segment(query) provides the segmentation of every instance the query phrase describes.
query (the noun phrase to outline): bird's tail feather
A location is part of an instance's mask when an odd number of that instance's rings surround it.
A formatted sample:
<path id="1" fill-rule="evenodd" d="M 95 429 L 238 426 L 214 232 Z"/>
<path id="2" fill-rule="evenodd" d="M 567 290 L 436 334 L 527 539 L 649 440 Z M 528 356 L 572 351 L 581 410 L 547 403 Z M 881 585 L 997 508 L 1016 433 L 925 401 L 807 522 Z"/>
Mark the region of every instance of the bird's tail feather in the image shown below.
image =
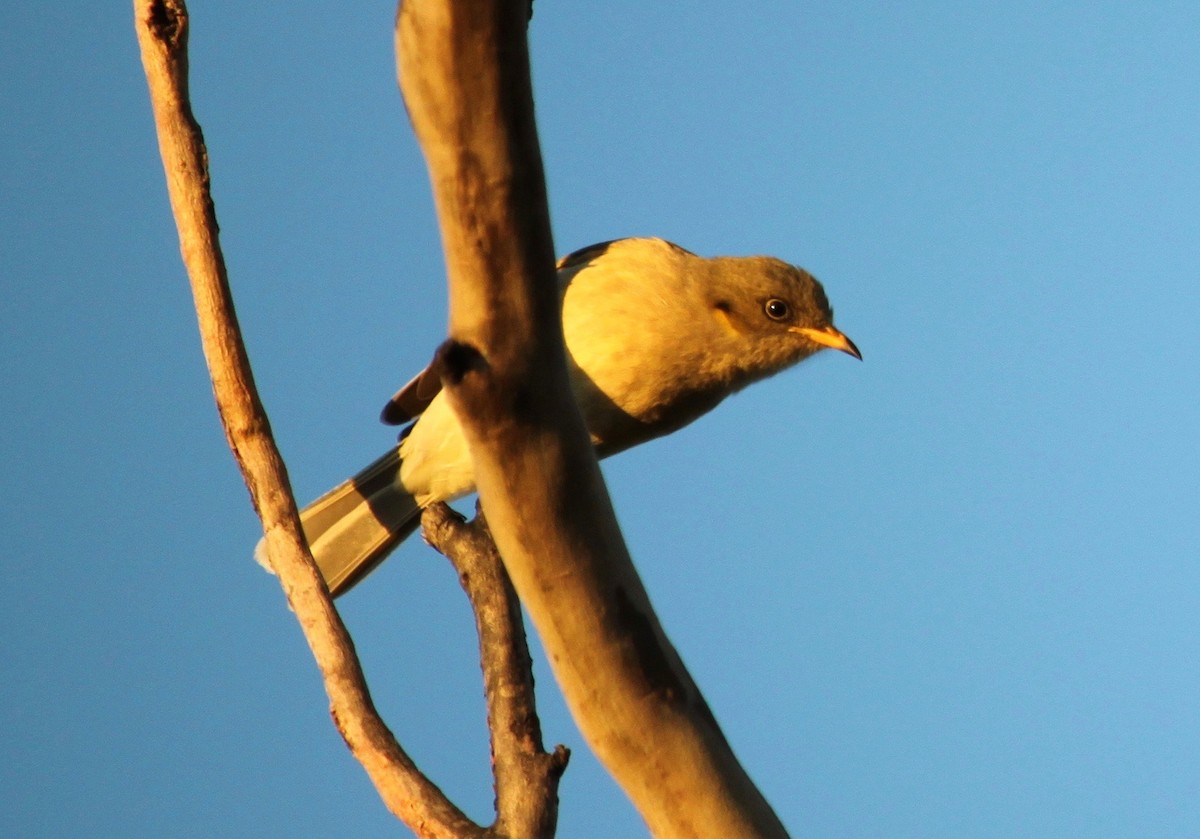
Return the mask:
<path id="1" fill-rule="evenodd" d="M 332 594 L 336 596 L 345 592 L 367 575 L 419 525 L 421 509 L 413 497 L 404 491 L 399 481 L 400 460 L 398 450 L 394 448 L 356 475 L 337 486 L 300 511 L 301 522 L 316 562 Z"/>

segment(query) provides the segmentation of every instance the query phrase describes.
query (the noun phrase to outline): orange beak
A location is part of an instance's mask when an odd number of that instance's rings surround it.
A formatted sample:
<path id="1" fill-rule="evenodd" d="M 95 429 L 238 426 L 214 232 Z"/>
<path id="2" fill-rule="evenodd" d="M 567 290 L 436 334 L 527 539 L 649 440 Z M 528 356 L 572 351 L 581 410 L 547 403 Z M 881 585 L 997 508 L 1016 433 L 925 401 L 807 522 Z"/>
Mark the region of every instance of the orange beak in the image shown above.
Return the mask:
<path id="1" fill-rule="evenodd" d="M 820 328 L 793 327 L 791 331 L 801 334 L 815 343 L 847 353 L 861 361 L 862 357 L 861 353 L 853 342 L 844 334 L 832 326 L 828 326 Z"/>

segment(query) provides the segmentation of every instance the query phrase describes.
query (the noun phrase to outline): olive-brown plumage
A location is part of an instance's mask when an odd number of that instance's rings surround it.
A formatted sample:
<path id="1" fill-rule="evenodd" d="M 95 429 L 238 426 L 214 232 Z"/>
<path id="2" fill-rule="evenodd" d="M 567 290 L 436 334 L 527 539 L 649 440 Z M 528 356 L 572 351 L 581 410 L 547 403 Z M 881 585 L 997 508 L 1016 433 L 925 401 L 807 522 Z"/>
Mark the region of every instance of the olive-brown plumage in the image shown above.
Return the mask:
<path id="1" fill-rule="evenodd" d="M 832 312 L 821 284 L 803 270 L 771 257 L 722 257 L 707 259 L 660 239 L 623 239 L 577 251 L 559 262 L 563 328 L 573 389 L 599 456 L 606 456 L 673 431 L 697 419 L 735 391 L 797 363 L 826 347 L 862 358 L 854 344 L 832 325 Z M 475 488 L 470 457 L 461 429 L 434 375 L 425 371 L 397 393 L 383 410 L 384 421 L 397 424 L 416 419 L 396 448 L 304 509 L 300 515 L 313 553 L 331 591 L 341 593 L 357 582 L 416 528 L 423 505 L 464 495 Z"/>

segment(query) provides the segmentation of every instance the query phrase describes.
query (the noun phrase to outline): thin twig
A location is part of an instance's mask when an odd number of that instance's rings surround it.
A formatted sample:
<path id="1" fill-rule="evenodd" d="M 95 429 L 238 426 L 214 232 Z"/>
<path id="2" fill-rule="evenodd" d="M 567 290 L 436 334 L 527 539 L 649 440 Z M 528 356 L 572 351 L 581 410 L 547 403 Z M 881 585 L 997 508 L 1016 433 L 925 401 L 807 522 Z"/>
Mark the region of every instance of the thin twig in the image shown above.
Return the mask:
<path id="1" fill-rule="evenodd" d="M 482 515 L 470 524 L 445 504 L 435 504 L 426 509 L 421 519 L 427 542 L 450 560 L 471 603 L 476 619 L 491 738 L 496 795 L 497 821 L 493 829 L 498 836 L 544 839 L 554 836 L 557 814 L 557 785 L 569 759 L 569 751 L 560 744 L 553 753 L 545 753 L 536 709 L 532 669 L 519 602 Z"/>

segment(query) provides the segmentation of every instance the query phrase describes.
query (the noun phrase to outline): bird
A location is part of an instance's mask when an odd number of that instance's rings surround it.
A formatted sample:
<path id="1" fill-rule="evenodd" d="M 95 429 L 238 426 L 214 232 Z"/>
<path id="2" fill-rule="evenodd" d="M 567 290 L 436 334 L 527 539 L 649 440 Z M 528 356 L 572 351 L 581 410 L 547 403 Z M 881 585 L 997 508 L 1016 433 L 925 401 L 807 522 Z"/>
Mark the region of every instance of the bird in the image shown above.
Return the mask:
<path id="1" fill-rule="evenodd" d="M 769 256 L 705 258 L 661 238 L 625 238 L 593 245 L 571 253 L 557 263 L 562 325 L 571 386 L 598 456 L 602 458 L 680 429 L 710 411 L 730 395 L 830 347 L 862 360 L 860 350 L 833 324 L 832 310 L 821 283 L 805 270 Z M 403 386 L 386 404 L 380 417 L 385 424 L 406 425 L 393 449 L 301 510 L 301 522 L 316 562 L 332 595 L 339 596 L 358 583 L 418 527 L 423 507 L 463 496 L 474 490 L 472 463 L 463 432 L 442 390 L 438 372 L 431 365 Z M 255 553 L 267 568 L 264 539 Z"/>

